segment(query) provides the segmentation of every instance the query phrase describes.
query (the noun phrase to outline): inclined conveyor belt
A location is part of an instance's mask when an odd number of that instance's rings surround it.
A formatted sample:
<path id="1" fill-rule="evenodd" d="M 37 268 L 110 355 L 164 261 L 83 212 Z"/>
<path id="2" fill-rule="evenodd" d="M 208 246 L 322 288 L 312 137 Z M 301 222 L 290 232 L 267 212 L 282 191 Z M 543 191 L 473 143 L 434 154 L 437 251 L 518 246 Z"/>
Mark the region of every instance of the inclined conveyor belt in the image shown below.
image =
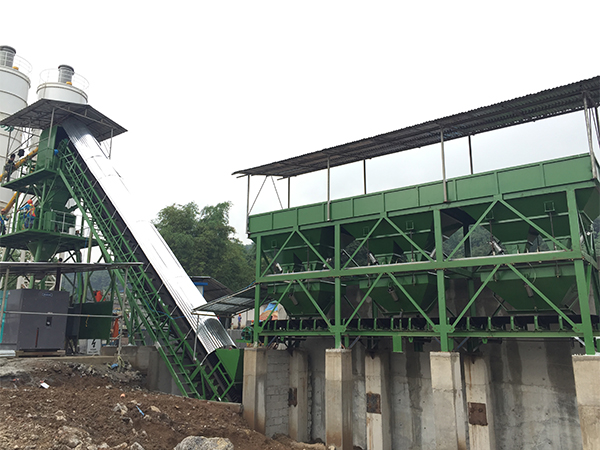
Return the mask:
<path id="1" fill-rule="evenodd" d="M 141 249 L 146 258 L 144 262 L 150 264 L 187 321 L 191 329 L 195 329 L 198 322 L 197 337 L 208 354 L 221 347 L 236 346 L 216 317 L 197 316 L 192 313 L 193 309 L 206 303 L 202 295 L 194 285 L 169 247 L 153 225 L 147 221 L 139 220 L 134 197 L 130 192 L 97 141 L 84 124 L 73 118 L 71 118 L 61 124 L 84 162 L 120 217 L 126 228 L 136 241 L 134 245 Z"/>

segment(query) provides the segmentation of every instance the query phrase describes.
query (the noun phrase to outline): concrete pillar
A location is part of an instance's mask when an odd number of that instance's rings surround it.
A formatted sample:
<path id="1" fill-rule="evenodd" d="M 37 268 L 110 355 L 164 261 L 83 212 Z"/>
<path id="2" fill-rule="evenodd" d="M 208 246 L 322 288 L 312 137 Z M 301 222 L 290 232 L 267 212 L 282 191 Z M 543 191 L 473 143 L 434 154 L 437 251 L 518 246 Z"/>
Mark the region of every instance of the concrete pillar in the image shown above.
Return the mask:
<path id="1" fill-rule="evenodd" d="M 325 414 L 326 440 L 327 446 L 334 445 L 337 450 L 353 450 L 352 410 L 353 394 L 352 350 L 346 349 L 327 349 L 325 356 Z"/>
<path id="2" fill-rule="evenodd" d="M 308 429 L 308 356 L 306 352 L 299 350 L 294 350 L 290 360 L 289 377 L 289 393 L 288 397 L 289 413 L 288 418 L 289 436 L 296 441 L 301 442 L 309 442 Z"/>
<path id="3" fill-rule="evenodd" d="M 460 357 L 459 353 L 451 352 L 430 352 L 430 358 L 433 402 L 434 400 L 434 413 L 437 450 L 466 450 L 466 415 L 461 376 Z"/>
<path id="4" fill-rule="evenodd" d="M 390 407 L 389 372 L 389 353 L 383 353 L 367 354 L 365 357 L 365 385 L 367 400 L 367 449 L 391 450 L 392 446 L 392 432 L 391 428 L 392 418 L 392 411 Z"/>
<path id="5" fill-rule="evenodd" d="M 471 356 L 464 358 L 464 372 L 466 395 L 468 418 L 468 424 L 470 448 L 476 450 L 496 450 L 493 410 L 491 400 L 491 391 L 489 373 L 488 367 L 486 361 L 480 357 Z"/>
<path id="6" fill-rule="evenodd" d="M 600 383 L 598 383 L 598 375 L 600 372 L 600 356 L 596 355 L 575 355 L 572 357 L 579 415 L 583 446 L 583 450 L 590 450 L 600 448 Z"/>
<path id="7" fill-rule="evenodd" d="M 264 434 L 266 429 L 266 392 L 267 370 L 267 354 L 265 348 L 244 348 L 243 396 L 242 400 L 243 408 L 243 417 L 251 428 L 259 432 Z"/>

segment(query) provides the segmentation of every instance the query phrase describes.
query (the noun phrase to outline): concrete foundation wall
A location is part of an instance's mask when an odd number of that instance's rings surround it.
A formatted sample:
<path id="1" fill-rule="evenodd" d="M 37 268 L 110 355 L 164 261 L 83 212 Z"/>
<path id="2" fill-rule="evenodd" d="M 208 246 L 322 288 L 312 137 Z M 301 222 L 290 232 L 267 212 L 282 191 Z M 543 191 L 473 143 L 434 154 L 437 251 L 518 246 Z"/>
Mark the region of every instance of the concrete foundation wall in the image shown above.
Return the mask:
<path id="1" fill-rule="evenodd" d="M 481 346 L 475 358 L 488 367 L 489 391 L 487 400 L 488 416 L 493 421 L 495 446 L 496 450 L 506 450 L 518 448 L 553 449 L 559 448 L 574 449 L 582 448 L 582 443 L 572 358 L 572 354 L 584 352 L 578 345 L 566 340 L 526 341 L 506 340 L 501 343 L 491 343 Z M 411 344 L 406 343 L 403 353 L 392 353 L 385 349 L 389 356 L 389 405 L 392 411 L 392 450 L 436 450 L 436 429 L 430 358 L 430 352 L 440 350 L 434 345 L 425 345 L 423 352 L 416 352 Z M 289 434 L 289 414 L 288 393 L 291 386 L 290 369 L 291 355 L 285 350 L 264 350 L 266 359 L 265 430 L 268 437 L 278 433 Z M 307 440 L 326 439 L 325 352 L 333 344 L 325 339 L 308 339 L 303 346 L 307 355 Z M 371 358 L 360 343 L 352 349 L 352 411 L 353 445 L 367 450 L 367 411 L 365 381 L 365 358 Z M 174 394 L 179 392 L 164 363 L 154 347 L 127 347 L 122 348 L 123 359 L 145 374 L 148 388 Z M 468 367 L 470 357 L 463 357 L 463 367 Z M 469 379 L 463 372 L 461 380 Z"/>
<path id="2" fill-rule="evenodd" d="M 289 370 L 290 356 L 287 351 L 267 351 L 267 362 L 268 366 L 266 386 L 266 436 L 272 436 L 278 433 L 288 434 L 288 401 L 289 379 Z"/>
<path id="3" fill-rule="evenodd" d="M 436 448 L 435 435 L 435 427 L 433 411 L 433 402 L 429 353 L 423 352 L 414 352 L 409 344 L 402 354 L 393 352 L 390 357 L 390 374 L 391 398 L 390 405 L 393 410 L 392 449 L 420 450 L 432 450 Z"/>
<path id="4" fill-rule="evenodd" d="M 577 398 L 582 436 L 583 446 L 583 450 L 591 450 L 600 448 L 600 385 L 597 380 L 600 369 L 600 355 L 577 355 L 573 357 L 573 363 L 577 393 Z"/>
<path id="5" fill-rule="evenodd" d="M 493 420 L 495 448 L 501 450 L 520 448 L 552 449 L 559 448 L 577 449 L 582 446 L 572 361 L 572 354 L 582 352 L 578 344 L 574 347 L 569 340 L 526 341 L 506 340 L 501 343 L 489 343 L 480 347 L 476 356 L 487 366 L 489 381 L 489 395 L 486 405 Z M 404 353 L 389 353 L 389 404 L 392 411 L 392 450 L 436 450 L 436 429 L 430 358 L 430 351 L 440 351 L 435 344 L 425 345 L 422 352 L 416 352 L 411 344 L 406 343 Z M 303 346 L 308 355 L 308 412 L 309 440 L 326 440 L 325 350 L 333 345 L 325 339 L 308 339 Z M 266 434 L 289 433 L 287 422 L 290 354 L 282 350 L 267 350 L 267 411 Z M 365 382 L 365 358 L 369 356 L 361 344 L 357 344 L 352 350 L 352 397 L 353 445 L 367 450 L 367 412 Z M 465 379 L 463 366 L 461 378 L 463 385 Z M 462 366 L 467 363 L 463 357 Z"/>
<path id="6" fill-rule="evenodd" d="M 514 449 L 516 444 L 524 448 L 555 449 L 555 448 L 576 449 L 582 446 L 572 361 L 572 347 L 570 342 L 565 340 L 546 341 L 537 342 L 507 341 L 500 345 L 487 345 L 484 352 L 489 364 L 495 420 L 495 432 L 498 450 Z"/>

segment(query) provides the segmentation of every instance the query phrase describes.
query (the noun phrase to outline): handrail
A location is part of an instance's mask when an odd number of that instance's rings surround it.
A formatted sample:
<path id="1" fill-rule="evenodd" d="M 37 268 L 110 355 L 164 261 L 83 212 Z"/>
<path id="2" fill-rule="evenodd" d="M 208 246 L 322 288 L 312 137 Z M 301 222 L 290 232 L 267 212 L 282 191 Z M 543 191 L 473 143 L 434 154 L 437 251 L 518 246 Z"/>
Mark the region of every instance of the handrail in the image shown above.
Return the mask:
<path id="1" fill-rule="evenodd" d="M 8 65 L 6 64 L 11 62 L 10 61 L 7 56 L 0 53 L 0 67 L 5 67 L 11 69 L 16 70 L 23 73 L 27 75 L 31 74 L 32 70 L 32 65 L 28 61 L 21 57 L 17 55 L 12 55 L 12 64 Z"/>
<path id="2" fill-rule="evenodd" d="M 55 83 L 68 84 L 85 91 L 89 87 L 89 83 L 87 79 L 82 76 L 78 74 L 74 73 L 70 82 L 66 83 L 60 82 L 59 73 L 60 73 L 59 69 L 47 69 L 42 71 L 40 75 L 40 84 L 49 83 Z"/>

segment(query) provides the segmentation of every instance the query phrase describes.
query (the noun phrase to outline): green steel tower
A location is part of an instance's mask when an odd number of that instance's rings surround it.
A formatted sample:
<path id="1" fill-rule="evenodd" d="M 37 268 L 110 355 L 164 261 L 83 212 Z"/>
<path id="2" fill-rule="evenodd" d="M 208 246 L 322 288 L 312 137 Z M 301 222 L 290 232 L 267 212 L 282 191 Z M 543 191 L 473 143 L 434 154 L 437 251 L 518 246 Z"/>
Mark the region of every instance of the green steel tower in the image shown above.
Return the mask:
<path id="1" fill-rule="evenodd" d="M 125 129 L 89 105 L 48 99 L 42 99 L 1 121 L 0 125 L 17 128 L 41 130 L 38 147 L 17 160 L 10 180 L 2 186 L 14 190 L 14 213 L 5 234 L 0 237 L 0 245 L 6 248 L 5 259 L 14 248 L 31 252 L 35 261 L 49 261 L 65 253 L 64 262 L 81 262 L 84 248 L 89 262 L 101 262 L 120 265 L 126 270 L 113 270 L 110 275 L 115 286 L 119 286 L 123 293 L 115 295 L 114 300 L 120 302 L 129 335 L 129 342 L 138 345 L 154 345 L 158 350 L 182 395 L 208 399 L 239 401 L 241 381 L 238 366 L 241 360 L 240 352 L 223 344 L 232 341 L 216 318 L 206 319 L 205 326 L 199 327 L 200 318 L 192 318 L 184 300 L 186 294 L 200 295 L 183 270 L 173 255 L 150 224 L 141 224 L 127 215 L 123 204 L 126 190 L 99 143 L 122 133 Z M 144 247 L 145 241 L 160 241 L 161 251 L 171 258 L 169 273 L 183 274 L 176 279 L 169 278 L 150 252 L 160 246 Z M 82 302 L 91 297 L 89 279 L 84 275 L 77 284 Z"/>

